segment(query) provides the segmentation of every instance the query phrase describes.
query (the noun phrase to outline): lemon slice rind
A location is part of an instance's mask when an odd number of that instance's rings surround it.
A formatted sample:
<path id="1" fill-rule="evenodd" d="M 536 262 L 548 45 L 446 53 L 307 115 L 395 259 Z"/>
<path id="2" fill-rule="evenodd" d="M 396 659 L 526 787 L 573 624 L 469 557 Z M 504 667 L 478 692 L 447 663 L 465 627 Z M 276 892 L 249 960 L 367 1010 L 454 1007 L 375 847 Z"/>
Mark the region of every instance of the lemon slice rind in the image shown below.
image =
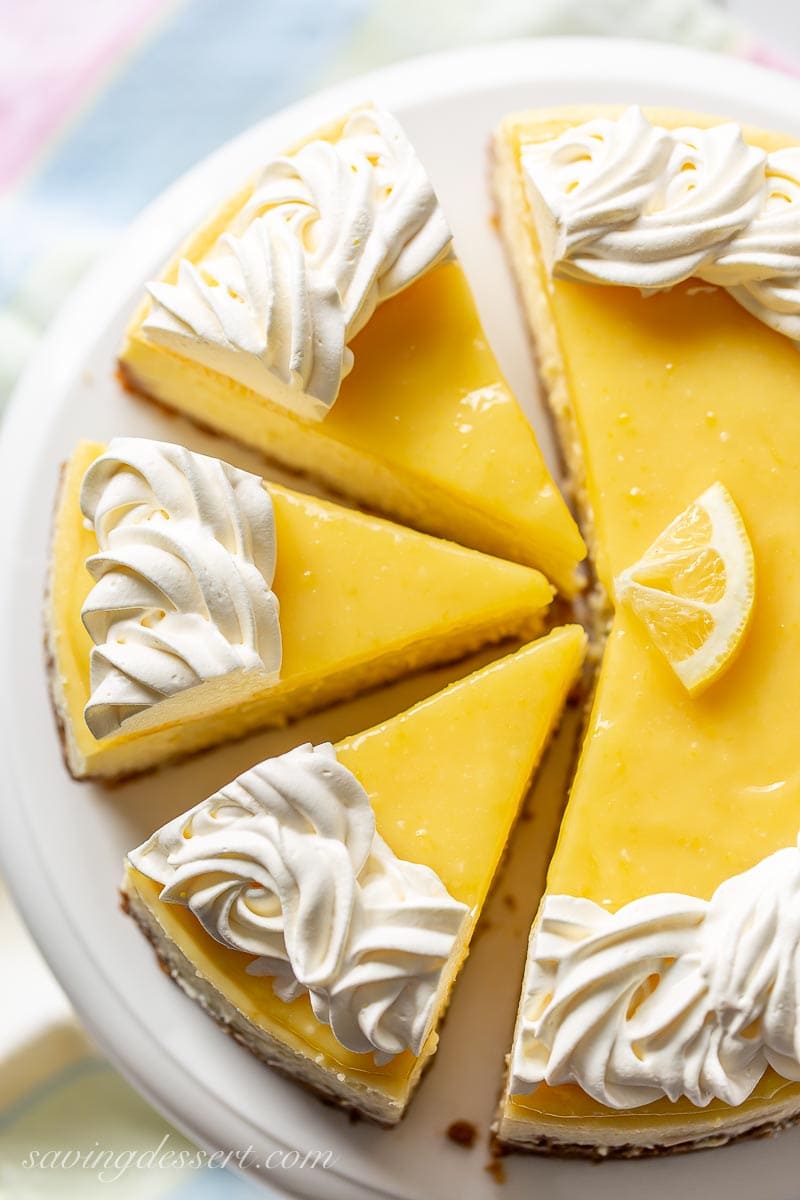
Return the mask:
<path id="1" fill-rule="evenodd" d="M 615 581 L 616 602 L 626 602 L 648 628 L 658 649 L 663 653 L 680 681 L 694 695 L 713 683 L 731 664 L 742 643 L 754 607 L 755 579 L 753 551 L 740 513 L 725 486 L 717 481 L 675 518 L 635 564 L 621 572 Z M 652 579 L 682 572 L 690 580 L 692 566 L 714 563 L 717 556 L 721 563 L 724 583 L 721 596 L 712 600 L 703 598 L 701 580 L 698 596 L 667 591 L 652 585 Z M 688 653 L 670 653 L 669 641 L 681 637 L 691 645 Z M 692 542 L 692 522 L 707 526 L 696 542 Z M 718 578 L 705 586 L 712 592 L 719 587 Z"/>

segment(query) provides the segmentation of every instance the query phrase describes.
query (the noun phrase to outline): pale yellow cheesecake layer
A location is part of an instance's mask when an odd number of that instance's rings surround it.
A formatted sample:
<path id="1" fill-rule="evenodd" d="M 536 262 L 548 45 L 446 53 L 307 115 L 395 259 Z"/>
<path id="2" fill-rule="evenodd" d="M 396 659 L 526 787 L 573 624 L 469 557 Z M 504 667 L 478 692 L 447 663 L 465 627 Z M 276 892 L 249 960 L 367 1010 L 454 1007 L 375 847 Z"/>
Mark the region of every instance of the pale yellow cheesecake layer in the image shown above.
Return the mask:
<path id="1" fill-rule="evenodd" d="M 472 910 L 463 946 L 462 961 L 527 786 L 584 658 L 585 635 L 579 626 L 566 626 L 473 674 L 404 713 L 336 746 L 338 759 L 356 775 L 370 796 L 380 833 L 398 856 L 433 868 L 453 896 Z M 245 968 L 253 957 L 224 947 L 208 936 L 188 909 L 159 901 L 159 886 L 128 867 L 124 891 L 143 902 L 167 939 L 178 947 L 197 973 L 248 1022 L 295 1055 L 294 1071 L 307 1082 L 388 1119 L 398 1119 L 425 1064 L 437 1047 L 438 1035 L 433 1032 L 419 1059 L 407 1051 L 379 1068 L 371 1055 L 348 1052 L 314 1016 L 306 996 L 287 1004 L 274 995 L 271 979 L 248 976 Z M 443 991 L 442 1008 L 459 967 L 457 962 Z"/>
<path id="2" fill-rule="evenodd" d="M 547 881 L 547 892 L 588 898 L 611 910 L 647 894 L 672 890 L 708 899 L 722 881 L 796 841 L 800 824 L 800 774 L 792 697 L 800 690 L 800 393 L 800 355 L 793 343 L 746 313 L 724 290 L 691 282 L 646 299 L 636 290 L 547 279 L 522 184 L 519 145 L 552 136 L 605 110 L 585 109 L 510 118 L 498 137 L 496 183 L 506 237 L 517 270 L 565 446 L 577 478 L 599 581 L 610 595 L 613 576 L 635 561 L 675 516 L 717 479 L 728 488 L 743 516 L 755 555 L 756 599 L 752 623 L 735 664 L 704 694 L 691 698 L 633 615 L 621 608 L 613 619 L 584 747 Z M 735 1109 L 716 1102 L 706 1110 L 665 1102 L 622 1114 L 603 1108 L 574 1087 L 538 1089 L 529 1099 L 506 1100 L 505 1121 L 532 1123 L 540 1137 L 613 1144 L 626 1140 L 668 1142 L 760 1123 L 800 1107 L 800 1088 L 768 1074 L 747 1103 Z M 647 116 L 666 126 L 709 124 L 712 118 L 660 110 Z M 769 149 L 787 140 L 747 129 L 746 138 Z"/>
<path id="3" fill-rule="evenodd" d="M 238 673 L 173 696 L 123 725 L 120 732 L 96 740 L 85 724 L 83 710 L 89 695 L 89 665 L 92 642 L 81 621 L 81 608 L 93 583 L 84 562 L 98 548 L 94 532 L 86 528 L 79 507 L 80 484 L 89 465 L 104 449 L 99 444 L 82 443 L 66 467 L 55 522 L 46 618 L 53 696 L 64 733 L 69 765 L 76 776 L 120 776 L 134 773 L 259 727 L 278 724 L 424 666 L 455 659 L 481 646 L 511 636 L 526 638 L 538 632 L 553 590 L 541 573 L 268 483 L 275 513 L 277 560 L 274 589 L 280 604 L 283 659 L 278 683 L 256 672 Z"/>
<path id="4" fill-rule="evenodd" d="M 310 474 L 360 503 L 425 531 L 541 569 L 568 595 L 576 590 L 576 568 L 586 551 L 576 526 L 549 473 L 528 420 L 510 390 L 483 331 L 465 275 L 457 261 L 440 264 L 378 309 L 352 343 L 356 366 L 344 380 L 332 410 L 319 422 L 308 421 L 235 381 L 156 344 L 141 327 L 150 305 L 146 300 L 133 318 L 120 353 L 121 377 L 135 389 L 257 449 L 292 470 Z M 174 283 L 180 257 L 198 263 L 251 195 L 250 186 L 216 212 L 185 243 L 160 277 Z M 322 134 L 334 141 L 341 130 L 336 124 Z"/>

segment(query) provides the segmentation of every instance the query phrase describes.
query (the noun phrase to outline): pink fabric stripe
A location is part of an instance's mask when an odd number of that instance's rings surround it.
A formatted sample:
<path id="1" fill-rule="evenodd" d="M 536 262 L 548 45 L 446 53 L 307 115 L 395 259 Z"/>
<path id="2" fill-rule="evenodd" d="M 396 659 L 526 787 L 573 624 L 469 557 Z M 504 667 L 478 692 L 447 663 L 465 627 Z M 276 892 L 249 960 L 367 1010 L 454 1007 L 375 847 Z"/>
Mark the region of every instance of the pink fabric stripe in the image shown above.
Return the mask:
<path id="1" fill-rule="evenodd" d="M 770 47 L 761 45 L 749 46 L 746 55 L 749 60 L 761 65 L 795 76 L 800 75 L 800 64 L 796 61 L 784 56 Z"/>
<path id="2" fill-rule="evenodd" d="M 55 0 L 8 0 L 0 5 L 3 15 L 3 34 L 0 40 L 0 189 L 8 186 L 29 166 L 46 143 L 71 116 L 130 45 L 140 36 L 154 16 L 170 2 L 166 0 Z"/>

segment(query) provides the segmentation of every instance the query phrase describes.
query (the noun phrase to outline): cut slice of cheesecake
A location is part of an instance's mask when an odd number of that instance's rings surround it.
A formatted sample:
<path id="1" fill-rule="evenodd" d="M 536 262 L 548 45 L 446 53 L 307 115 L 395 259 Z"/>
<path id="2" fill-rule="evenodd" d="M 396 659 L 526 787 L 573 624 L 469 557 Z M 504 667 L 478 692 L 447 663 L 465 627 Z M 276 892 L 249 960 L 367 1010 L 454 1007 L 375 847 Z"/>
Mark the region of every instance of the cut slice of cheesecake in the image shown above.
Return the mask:
<path id="1" fill-rule="evenodd" d="M 800 359 L 795 342 L 800 294 L 800 151 L 776 134 L 721 125 L 721 119 L 680 112 L 582 108 L 515 115 L 502 124 L 495 143 L 494 182 L 505 240 L 530 322 L 548 396 L 578 492 L 585 531 L 611 624 L 583 749 L 531 943 L 510 1071 L 496 1131 L 508 1146 L 558 1153 L 640 1155 L 706 1146 L 778 1127 L 800 1116 L 800 1030 L 796 1000 L 799 777 L 791 702 L 800 685 L 800 474 Z M 665 604 L 674 613 L 719 560 L 695 550 L 703 519 L 690 504 L 721 482 L 742 515 L 755 565 L 755 603 L 735 659 L 702 693 L 691 695 L 666 658 L 658 626 L 641 620 L 613 581 L 644 560 L 652 612 Z M 710 627 L 695 605 L 696 631 L 678 657 L 701 644 Z M 694 511 L 680 538 L 670 540 L 676 517 Z M 719 600 L 729 582 L 723 569 L 712 588 Z"/>
<path id="2" fill-rule="evenodd" d="M 171 977 L 254 1054 L 337 1103 L 386 1124 L 397 1123 L 437 1045 L 440 1020 L 523 797 L 584 657 L 585 637 L 581 627 L 567 626 L 480 670 L 389 721 L 324 751 L 334 756 L 314 778 L 297 770 L 297 754 L 309 768 L 309 747 L 261 764 L 205 803 L 163 828 L 128 858 L 123 885 L 123 903 L 147 935 Z M 368 859 L 368 840 L 376 826 L 378 844 Z"/>
<path id="3" fill-rule="evenodd" d="M 52 693 L 70 769 L 76 777 L 122 778 L 263 726 L 276 725 L 422 667 L 459 658 L 485 644 L 538 632 L 553 589 L 540 573 L 272 484 L 211 458 L 147 439 L 117 439 L 108 447 L 82 442 L 65 468 L 55 521 L 46 615 Z"/>
<path id="4" fill-rule="evenodd" d="M 426 174 L 399 126 L 388 114 L 366 107 L 344 116 L 280 157 L 254 164 L 257 175 L 191 235 L 164 270 L 131 322 L 119 357 L 121 379 L 133 389 L 253 447 L 295 472 L 305 473 L 374 510 L 422 530 L 541 569 L 567 594 L 576 590 L 576 566 L 586 553 L 577 528 L 548 472 L 531 427 L 506 382 L 484 334 L 463 270 L 452 254 L 449 230 Z"/>

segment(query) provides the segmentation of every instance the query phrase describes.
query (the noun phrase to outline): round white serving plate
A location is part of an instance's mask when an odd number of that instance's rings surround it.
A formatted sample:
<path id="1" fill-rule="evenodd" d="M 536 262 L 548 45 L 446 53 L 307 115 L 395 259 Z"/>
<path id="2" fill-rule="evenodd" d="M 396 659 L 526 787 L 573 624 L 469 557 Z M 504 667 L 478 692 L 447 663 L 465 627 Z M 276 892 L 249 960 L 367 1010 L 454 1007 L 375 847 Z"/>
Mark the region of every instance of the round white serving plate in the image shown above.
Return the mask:
<path id="1" fill-rule="evenodd" d="M 525 338 L 501 248 L 491 230 L 485 151 L 493 125 L 510 110 L 572 102 L 633 102 L 694 107 L 800 134 L 800 84 L 735 60 L 652 44 L 620 41 L 549 39 L 459 51 L 406 63 L 319 94 L 248 131 L 195 168 L 146 211 L 71 298 L 37 353 L 3 425 L 0 447 L 0 662 L 0 734 L 4 775 L 0 803 L 0 859 L 14 895 L 37 941 L 90 1031 L 130 1080 L 174 1122 L 207 1148 L 247 1149 L 261 1162 L 275 1148 L 334 1152 L 337 1162 L 326 1170 L 252 1170 L 253 1177 L 297 1195 L 335 1200 L 469 1200 L 577 1197 L 590 1189 L 596 1200 L 702 1194 L 708 1200 L 748 1197 L 782 1200 L 796 1191 L 800 1131 L 701 1155 L 604 1165 L 517 1156 L 506 1159 L 503 1189 L 487 1171 L 487 1134 L 513 1022 L 527 930 L 538 897 L 567 757 L 563 739 L 537 788 L 534 820 L 523 823 L 444 1026 L 440 1052 L 402 1126 L 388 1133 L 347 1119 L 264 1067 L 231 1041 L 156 968 L 150 948 L 116 906 L 122 855 L 159 825 L 264 756 L 305 740 L 336 739 L 399 710 L 449 677 L 446 671 L 411 681 L 277 733 L 262 735 L 112 791 L 70 781 L 63 764 L 47 695 L 40 616 L 51 512 L 59 465 L 79 438 L 137 434 L 177 440 L 257 469 L 258 459 L 126 395 L 114 380 L 114 357 L 125 322 L 148 279 L 182 235 L 260 159 L 352 103 L 371 98 L 397 112 L 434 177 L 492 341 L 509 378 L 547 442 Z M 470 1152 L 452 1145 L 443 1132 L 456 1117 L 475 1122 L 480 1140 Z"/>

